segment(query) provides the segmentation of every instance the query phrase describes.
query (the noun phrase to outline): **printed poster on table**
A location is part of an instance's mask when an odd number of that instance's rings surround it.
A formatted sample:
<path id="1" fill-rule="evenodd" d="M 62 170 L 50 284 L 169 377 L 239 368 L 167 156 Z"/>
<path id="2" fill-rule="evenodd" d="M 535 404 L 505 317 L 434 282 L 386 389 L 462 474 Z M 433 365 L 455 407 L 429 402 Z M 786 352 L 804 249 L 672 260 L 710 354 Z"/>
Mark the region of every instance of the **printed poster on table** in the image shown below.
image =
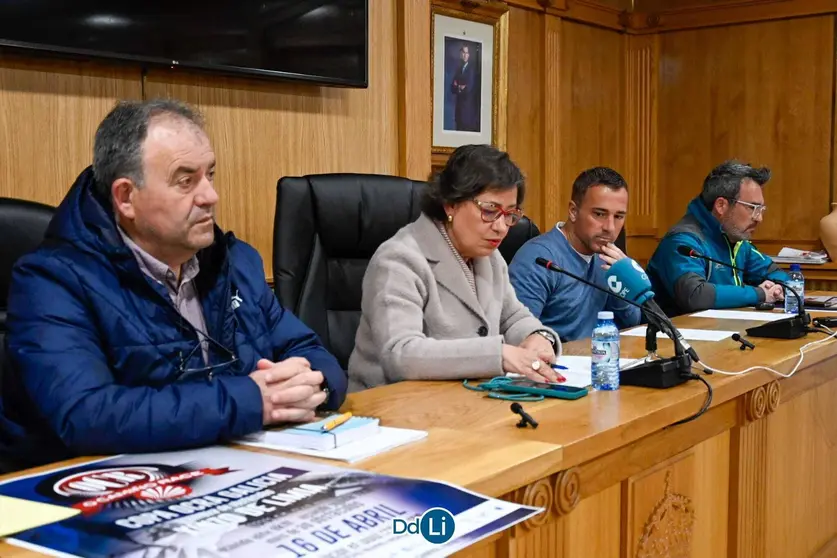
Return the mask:
<path id="1" fill-rule="evenodd" d="M 55 556 L 154 558 L 272 557 L 276 558 L 386 556 L 445 556 L 543 511 L 539 509 L 490 498 L 444 483 L 401 478 L 223 447 L 214 447 L 192 451 L 118 456 L 0 483 L 0 494 L 79 509 L 81 513 L 63 521 L 26 531 L 6 540 L 10 543 Z"/>

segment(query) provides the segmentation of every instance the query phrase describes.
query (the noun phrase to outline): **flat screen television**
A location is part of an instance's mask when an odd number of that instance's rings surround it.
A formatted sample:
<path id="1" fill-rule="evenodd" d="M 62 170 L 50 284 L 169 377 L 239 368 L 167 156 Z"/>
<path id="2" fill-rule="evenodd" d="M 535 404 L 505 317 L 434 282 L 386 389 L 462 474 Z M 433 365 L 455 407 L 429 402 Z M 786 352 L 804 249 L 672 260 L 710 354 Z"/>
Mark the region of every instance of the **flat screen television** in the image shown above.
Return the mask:
<path id="1" fill-rule="evenodd" d="M 0 46 L 41 51 L 65 55 L 132 61 L 148 66 L 164 66 L 185 68 L 351 87 L 368 87 L 368 0 L 206 0 L 191 2 L 180 0 L 0 0 Z"/>

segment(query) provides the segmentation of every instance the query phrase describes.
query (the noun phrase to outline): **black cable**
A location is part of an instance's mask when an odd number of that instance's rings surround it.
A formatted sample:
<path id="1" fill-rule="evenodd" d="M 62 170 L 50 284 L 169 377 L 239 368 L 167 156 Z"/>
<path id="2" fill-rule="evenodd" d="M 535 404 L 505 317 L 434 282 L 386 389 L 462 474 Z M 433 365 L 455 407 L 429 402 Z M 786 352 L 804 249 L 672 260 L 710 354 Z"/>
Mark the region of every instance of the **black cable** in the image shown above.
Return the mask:
<path id="1" fill-rule="evenodd" d="M 676 422 L 669 426 L 674 426 L 686 423 L 696 419 L 706 412 L 710 406 L 713 398 L 713 390 L 710 384 L 701 376 L 693 373 L 687 373 L 682 376 L 692 380 L 697 380 L 703 383 L 707 389 L 707 397 L 702 407 L 698 412 L 691 416 Z"/>

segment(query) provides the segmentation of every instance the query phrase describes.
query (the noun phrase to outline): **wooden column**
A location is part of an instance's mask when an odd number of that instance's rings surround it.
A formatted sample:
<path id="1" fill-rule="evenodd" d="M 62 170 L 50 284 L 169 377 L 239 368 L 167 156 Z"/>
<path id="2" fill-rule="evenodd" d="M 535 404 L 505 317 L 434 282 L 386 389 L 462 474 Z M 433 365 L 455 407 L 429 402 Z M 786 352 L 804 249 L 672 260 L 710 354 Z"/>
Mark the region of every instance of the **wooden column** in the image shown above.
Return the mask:
<path id="1" fill-rule="evenodd" d="M 560 193 L 565 189 L 561 183 L 561 106 L 561 42 L 562 22 L 560 18 L 545 14 L 543 18 L 544 39 L 543 44 L 544 73 L 543 86 L 543 122 L 542 127 L 543 141 L 542 204 L 543 202 L 542 230 L 547 230 L 565 216 L 567 200 Z"/>
<path id="2" fill-rule="evenodd" d="M 398 100 L 398 136 L 399 140 L 398 159 L 399 175 L 417 180 L 427 180 L 431 169 L 430 147 L 431 143 L 431 112 L 430 7 L 430 0 L 397 0 Z"/>
<path id="3" fill-rule="evenodd" d="M 763 417 L 775 411 L 779 404 L 780 393 L 778 380 L 759 387 L 744 396 L 741 410 L 741 426 L 731 430 L 730 481 L 730 505 L 728 558 L 761 558 L 766 556 L 766 513 L 767 499 L 765 495 L 767 476 L 768 423 Z"/>
<path id="4" fill-rule="evenodd" d="M 657 231 L 657 95 L 659 52 L 659 37 L 655 35 L 645 36 L 626 36 L 625 61 L 626 122 L 624 143 L 626 152 L 624 173 L 629 187 L 629 213 L 626 221 L 627 233 L 630 242 L 629 253 L 643 261 L 650 256 L 653 247 L 649 243 L 653 244 Z"/>

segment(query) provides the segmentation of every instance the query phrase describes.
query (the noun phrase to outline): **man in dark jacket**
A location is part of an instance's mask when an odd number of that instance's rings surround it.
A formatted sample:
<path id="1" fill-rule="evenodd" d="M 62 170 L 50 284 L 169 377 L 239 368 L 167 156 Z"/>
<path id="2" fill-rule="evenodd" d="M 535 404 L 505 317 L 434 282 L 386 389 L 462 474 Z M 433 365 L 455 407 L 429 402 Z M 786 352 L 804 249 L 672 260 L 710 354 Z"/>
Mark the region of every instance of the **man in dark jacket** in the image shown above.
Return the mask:
<path id="1" fill-rule="evenodd" d="M 58 208 L 41 247 L 16 263 L 10 288 L 7 344 L 9 361 L 0 404 L 0 452 L 22 467 L 79 455 L 167 451 L 220 443 L 260 430 L 266 424 L 312 420 L 317 408 L 336 409 L 342 404 L 347 388 L 346 374 L 310 329 L 280 305 L 265 280 L 262 259 L 251 246 L 216 227 L 214 216 L 218 196 L 214 187 L 215 157 L 199 115 L 187 105 L 168 100 L 119 103 L 103 121 L 96 133 L 93 166 L 83 171 Z"/>
<path id="2" fill-rule="evenodd" d="M 762 220 L 766 208 L 762 189 L 771 177 L 770 170 L 730 160 L 714 168 L 705 179 L 701 194 L 690 202 L 686 214 L 663 238 L 649 262 L 648 271 L 659 304 L 668 315 L 673 316 L 708 309 L 719 309 L 751 306 L 764 301 L 772 303 L 785 297 L 783 288 L 772 281 L 788 281 L 789 277 L 767 256 L 760 253 L 749 240 Z M 728 265 L 720 265 L 679 253 L 680 245 Z"/>

